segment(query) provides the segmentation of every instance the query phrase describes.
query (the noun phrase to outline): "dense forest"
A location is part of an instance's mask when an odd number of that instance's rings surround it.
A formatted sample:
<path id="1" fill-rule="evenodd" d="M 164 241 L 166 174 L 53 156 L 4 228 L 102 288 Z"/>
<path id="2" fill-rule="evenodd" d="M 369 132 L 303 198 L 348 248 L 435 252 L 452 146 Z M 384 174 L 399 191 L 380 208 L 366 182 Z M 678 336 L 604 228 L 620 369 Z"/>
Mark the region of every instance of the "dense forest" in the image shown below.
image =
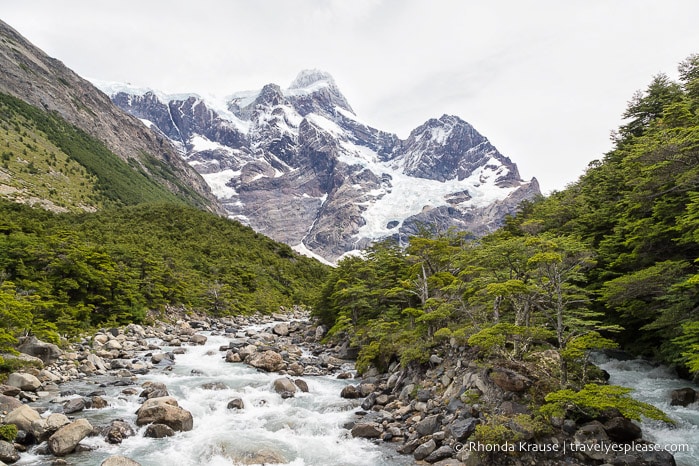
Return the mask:
<path id="1" fill-rule="evenodd" d="M 533 351 L 554 350 L 560 360 L 557 376 L 562 386 L 582 387 L 589 379 L 588 349 L 620 347 L 676 365 L 687 375 L 699 372 L 699 124 L 699 55 L 693 55 L 680 64 L 678 83 L 661 74 L 654 77 L 646 89 L 633 95 L 623 115 L 626 123 L 613 133 L 614 150 L 590 164 L 579 180 L 558 193 L 522 205 L 519 213 L 497 232 L 479 239 L 451 231 L 434 231 L 428 226 L 403 249 L 389 241 L 373 246 L 364 258 L 347 257 L 332 271 L 315 306 L 315 315 L 331 327 L 330 337 L 348 337 L 359 350 L 358 369 L 365 370 L 372 365 L 384 370 L 395 359 L 405 364 L 424 363 L 436 349 L 456 346 L 471 347 L 482 357 L 507 361 L 525 361 Z"/>
<path id="2" fill-rule="evenodd" d="M 271 240 L 240 224 L 191 207 L 173 204 L 150 204 L 106 209 L 95 213 L 56 214 L 7 201 L 0 202 L 0 349 L 9 350 L 19 334 L 31 332 L 46 340 L 57 342 L 60 335 L 71 336 L 96 326 L 143 322 L 149 312 L 156 317 L 169 306 L 208 312 L 221 316 L 234 314 L 277 311 L 280 306 L 310 303 L 330 267 L 297 254 L 285 245 Z"/>

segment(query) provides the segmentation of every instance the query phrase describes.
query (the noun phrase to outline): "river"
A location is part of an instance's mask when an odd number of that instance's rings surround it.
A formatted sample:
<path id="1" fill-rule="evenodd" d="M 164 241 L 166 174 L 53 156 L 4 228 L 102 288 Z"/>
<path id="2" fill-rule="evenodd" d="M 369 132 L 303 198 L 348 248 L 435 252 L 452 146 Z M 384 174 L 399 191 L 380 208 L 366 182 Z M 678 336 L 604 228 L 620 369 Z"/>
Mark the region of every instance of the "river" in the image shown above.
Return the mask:
<path id="1" fill-rule="evenodd" d="M 155 439 L 143 437 L 144 427 L 118 445 L 109 444 L 100 436 L 85 438 L 82 443 L 93 447 L 93 451 L 70 454 L 66 459 L 71 466 L 95 466 L 110 455 L 122 455 L 136 460 L 143 466 L 230 466 L 240 464 L 256 464 L 252 458 L 261 453 L 291 466 L 412 465 L 412 457 L 398 454 L 388 446 L 352 437 L 343 425 L 352 420 L 358 401 L 340 398 L 340 390 L 349 382 L 329 376 L 301 377 L 308 383 L 309 393 L 297 393 L 294 398 L 284 399 L 272 389 L 272 383 L 280 374 L 261 372 L 241 363 L 226 363 L 218 347 L 228 345 L 230 340 L 226 335 L 208 335 L 208 340 L 204 346 L 187 346 L 185 354 L 178 355 L 171 371 L 156 368 L 138 378 L 137 385 L 149 380 L 164 383 L 182 407 L 190 411 L 194 419 L 194 428 L 188 432 L 180 432 L 171 438 Z M 82 394 L 99 389 L 106 390 L 104 397 L 110 404 L 109 408 L 85 410 L 80 416 L 86 418 L 94 425 L 106 425 L 116 418 L 126 420 L 135 427 L 136 411 L 141 404 L 138 395 L 125 395 L 120 392 L 124 387 L 111 386 L 99 388 L 97 384 L 108 378 L 62 384 L 61 390 L 73 389 Z M 30 452 L 23 454 L 17 465 L 50 465 L 54 458 Z M 228 401 L 240 397 L 244 404 L 243 410 L 227 409 Z M 215 390 L 201 388 L 204 383 L 223 383 L 227 388 Z M 61 406 L 44 402 L 43 407 Z M 173 348 L 163 347 L 164 352 Z"/>
<path id="2" fill-rule="evenodd" d="M 673 428 L 669 427 L 664 423 L 648 420 L 643 420 L 642 427 L 644 438 L 669 449 L 675 457 L 678 466 L 699 466 L 699 401 L 686 407 L 676 406 L 670 406 L 671 391 L 679 388 L 690 387 L 699 391 L 699 386 L 678 378 L 674 371 L 665 366 L 654 364 L 643 359 L 620 360 L 606 357 L 602 355 L 596 355 L 595 363 L 610 374 L 609 383 L 635 389 L 630 395 L 635 399 L 651 404 L 664 411 L 677 425 Z M 676 451 L 680 449 L 685 449 L 686 444 L 688 451 Z"/>

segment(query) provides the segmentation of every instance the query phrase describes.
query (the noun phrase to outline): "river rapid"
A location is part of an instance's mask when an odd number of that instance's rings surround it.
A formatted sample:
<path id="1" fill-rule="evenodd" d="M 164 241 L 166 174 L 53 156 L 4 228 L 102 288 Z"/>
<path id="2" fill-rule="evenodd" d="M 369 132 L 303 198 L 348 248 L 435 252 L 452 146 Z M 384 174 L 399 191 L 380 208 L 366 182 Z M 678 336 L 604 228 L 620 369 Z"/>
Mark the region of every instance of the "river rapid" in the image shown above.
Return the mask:
<path id="1" fill-rule="evenodd" d="M 340 398 L 341 389 L 351 381 L 340 380 L 332 376 L 301 377 L 308 385 L 308 393 L 298 393 L 292 398 L 284 399 L 272 389 L 273 381 L 281 376 L 275 373 L 261 372 L 242 363 L 226 363 L 218 347 L 229 345 L 230 336 L 201 332 L 209 337 L 204 346 L 187 346 L 185 354 L 177 355 L 173 366 L 169 370 L 159 366 L 137 379 L 135 387 L 146 381 L 163 382 L 181 407 L 192 412 L 195 427 L 190 431 L 176 433 L 173 437 L 157 439 L 143 437 L 145 427 L 135 428 L 136 412 L 140 405 L 138 395 L 126 395 L 121 392 L 126 387 L 109 385 L 115 379 L 104 376 L 61 384 L 61 391 L 72 390 L 82 395 L 98 390 L 105 390 L 103 396 L 109 403 L 109 408 L 84 410 L 81 414 L 95 426 L 108 425 L 113 419 L 122 419 L 133 425 L 137 433 L 117 445 L 109 444 L 102 436 L 88 437 L 81 442 L 94 450 L 69 455 L 65 459 L 70 466 L 95 466 L 111 455 L 122 455 L 137 461 L 143 466 L 228 466 L 241 464 L 280 463 L 296 466 L 403 465 L 414 464 L 411 457 L 398 454 L 387 445 L 376 444 L 364 439 L 353 438 L 343 426 L 353 419 L 358 401 Z M 22 455 L 17 465 L 52 465 L 53 458 L 30 451 Z M 244 409 L 227 409 L 228 402 L 235 398 L 243 399 Z M 33 404 L 50 410 L 60 406 L 46 401 Z M 218 389 L 202 388 L 206 383 L 217 383 Z M 162 352 L 174 349 L 162 345 Z"/>
<path id="2" fill-rule="evenodd" d="M 689 387 L 699 391 L 699 386 L 678 378 L 674 371 L 665 366 L 655 364 L 642 359 L 620 360 L 596 354 L 595 364 L 610 374 L 609 383 L 632 388 L 631 396 L 636 399 L 653 405 L 662 410 L 677 423 L 673 428 L 659 421 L 644 420 L 642 427 L 644 438 L 666 448 L 674 455 L 678 466 L 699 466 L 699 402 L 692 403 L 686 407 L 670 405 L 672 390 Z"/>

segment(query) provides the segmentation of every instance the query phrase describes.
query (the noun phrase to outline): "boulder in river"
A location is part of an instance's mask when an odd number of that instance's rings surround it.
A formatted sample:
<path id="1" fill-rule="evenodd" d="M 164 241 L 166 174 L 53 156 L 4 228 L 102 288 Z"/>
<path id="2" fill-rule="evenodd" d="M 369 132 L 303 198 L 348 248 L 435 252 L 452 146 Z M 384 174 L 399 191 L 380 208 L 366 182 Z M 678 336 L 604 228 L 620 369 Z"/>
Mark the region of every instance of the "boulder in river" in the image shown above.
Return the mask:
<path id="1" fill-rule="evenodd" d="M 169 395 L 166 385 L 160 382 L 152 382 L 148 381 L 150 382 L 145 382 L 142 386 L 144 390 L 140 393 L 139 397 L 148 399 L 165 397 Z"/>
<path id="2" fill-rule="evenodd" d="M 4 422 L 6 424 L 14 424 L 19 430 L 23 430 L 29 432 L 34 421 L 42 420 L 40 414 L 35 410 L 27 405 L 21 405 L 21 406 L 13 410 L 5 417 Z"/>
<path id="3" fill-rule="evenodd" d="M 9 374 L 7 381 L 7 385 L 19 388 L 20 390 L 27 391 L 34 391 L 38 390 L 41 386 L 41 382 L 38 378 L 31 374 L 18 372 Z"/>
<path id="4" fill-rule="evenodd" d="M 351 434 L 353 437 L 368 438 L 376 438 L 380 437 L 383 430 L 382 426 L 375 422 L 362 422 L 354 425 L 351 430 Z"/>
<path id="5" fill-rule="evenodd" d="M 244 409 L 244 403 L 242 399 L 240 398 L 235 398 L 231 400 L 230 400 L 228 404 L 227 405 L 227 409 Z"/>
<path id="6" fill-rule="evenodd" d="M 279 336 L 288 336 L 289 334 L 289 327 L 288 323 L 282 322 L 281 323 L 277 323 L 272 329 L 273 333 Z"/>
<path id="7" fill-rule="evenodd" d="M 56 456 L 63 456 L 74 451 L 79 442 L 87 436 L 93 429 L 92 425 L 85 419 L 79 419 L 67 425 L 62 427 L 51 436 L 48 441 L 48 447 L 50 452 Z"/>
<path id="8" fill-rule="evenodd" d="M 270 372 L 276 372 L 285 368 L 286 364 L 280 354 L 272 350 L 268 350 L 261 353 L 256 353 L 250 356 L 246 361 L 249 364 L 254 367 Z"/>
<path id="9" fill-rule="evenodd" d="M 275 392 L 287 398 L 293 396 L 297 390 L 296 384 L 290 379 L 286 377 L 282 377 L 274 380 L 273 385 Z M 285 396 L 286 394 L 290 394 L 290 396 Z"/>
<path id="10" fill-rule="evenodd" d="M 157 398 L 148 400 L 137 412 L 136 425 L 141 426 L 148 424 L 164 424 L 176 431 L 190 431 L 193 427 L 193 418 L 190 412 L 176 405 L 176 400 L 174 406 L 172 403 L 173 398 L 169 397 Z"/>
<path id="11" fill-rule="evenodd" d="M 350 385 L 346 385 L 342 390 L 340 394 L 341 397 L 347 399 L 355 399 L 360 398 L 361 395 L 359 391 L 356 386 Z"/>
<path id="12" fill-rule="evenodd" d="M 160 438 L 169 437 L 175 435 L 175 431 L 168 426 L 164 424 L 149 424 L 144 433 L 144 437 L 151 438 Z"/>
<path id="13" fill-rule="evenodd" d="M 104 430 L 104 436 L 108 443 L 113 444 L 119 444 L 126 438 L 134 436 L 135 432 L 131 425 L 126 422 L 122 420 L 115 420 Z"/>
<path id="14" fill-rule="evenodd" d="M 4 440 L 0 440 L 0 464 L 10 463 L 14 463 L 18 461 L 20 457 L 19 453 L 17 452 L 12 444 Z"/>
<path id="15" fill-rule="evenodd" d="M 678 389 L 671 391 L 671 406 L 681 406 L 685 407 L 697 400 L 697 392 L 693 389 L 689 387 Z"/>
<path id="16" fill-rule="evenodd" d="M 70 424 L 70 419 L 62 413 L 53 413 L 46 418 L 42 418 L 32 422 L 31 428 L 31 432 L 39 443 L 45 441 L 59 429 L 64 426 Z"/>
<path id="17" fill-rule="evenodd" d="M 84 410 L 86 407 L 86 403 L 83 397 L 74 398 L 70 399 L 63 403 L 63 410 L 64 414 L 70 414 Z"/>
<path id="18" fill-rule="evenodd" d="M 123 456 L 115 455 L 105 459 L 99 466 L 141 466 L 141 464 L 129 458 Z"/>

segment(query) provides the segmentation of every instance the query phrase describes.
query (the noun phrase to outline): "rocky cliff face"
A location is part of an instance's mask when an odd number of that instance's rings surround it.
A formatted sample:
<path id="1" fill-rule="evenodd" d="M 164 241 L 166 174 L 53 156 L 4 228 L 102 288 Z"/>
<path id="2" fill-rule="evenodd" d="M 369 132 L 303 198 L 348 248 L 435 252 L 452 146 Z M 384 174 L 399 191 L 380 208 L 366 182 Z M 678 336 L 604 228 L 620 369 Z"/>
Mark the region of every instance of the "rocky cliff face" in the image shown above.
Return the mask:
<path id="1" fill-rule="evenodd" d="M 48 56 L 5 23 L 0 22 L 0 92 L 16 97 L 38 108 L 51 112 L 56 112 L 64 119 L 104 143 L 113 152 L 125 160 L 134 162 L 151 177 L 174 193 L 191 198 L 193 191 L 196 198 L 191 200 L 210 210 L 224 213 L 217 199 L 197 172 L 184 162 L 171 142 L 175 135 L 167 132 L 166 137 L 149 130 L 142 123 L 113 104 L 110 99 L 91 84 L 66 67 L 62 62 Z M 172 177 L 153 171 L 143 159 L 145 153 L 170 166 Z"/>
<path id="2" fill-rule="evenodd" d="M 372 127 L 359 120 L 329 74 L 315 70 L 301 72 L 286 91 L 274 84 L 268 84 L 259 91 L 237 93 L 217 101 L 193 95 L 168 96 L 152 90 L 141 90 L 122 85 L 97 83 L 117 104 L 178 145 L 185 160 L 202 174 L 231 216 L 249 224 L 261 233 L 333 262 L 350 251 L 364 248 L 374 241 L 390 236 L 402 239 L 415 232 L 421 224 L 435 225 L 442 229 L 454 227 L 481 235 L 500 227 L 505 215 L 513 213 L 521 201 L 539 195 L 537 179 L 522 181 L 515 165 L 470 125 L 456 116 L 445 115 L 417 127 L 405 141 L 393 134 Z"/>

